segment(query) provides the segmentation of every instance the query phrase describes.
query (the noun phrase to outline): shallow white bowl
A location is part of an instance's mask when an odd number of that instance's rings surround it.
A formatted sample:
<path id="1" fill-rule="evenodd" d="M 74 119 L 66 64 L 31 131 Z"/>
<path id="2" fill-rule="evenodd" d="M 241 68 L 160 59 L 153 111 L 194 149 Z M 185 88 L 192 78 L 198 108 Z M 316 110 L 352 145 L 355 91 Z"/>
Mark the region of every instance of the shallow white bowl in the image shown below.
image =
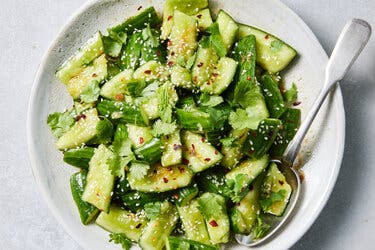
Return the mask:
<path id="1" fill-rule="evenodd" d="M 127 17 L 136 14 L 138 6 L 146 7 L 153 5 L 161 12 L 163 4 L 163 0 L 113 0 L 105 1 L 88 1 L 70 20 L 54 41 L 46 54 L 36 76 L 30 99 L 28 118 L 28 139 L 29 153 L 36 182 L 52 212 L 68 233 L 83 247 L 89 249 L 120 249 L 108 241 L 108 233 L 95 225 L 83 226 L 80 222 L 79 216 L 70 193 L 69 180 L 70 175 L 77 170 L 63 163 L 62 154 L 54 147 L 54 140 L 46 123 L 46 118 L 49 113 L 63 110 L 72 104 L 69 96 L 63 84 L 58 82 L 54 75 L 55 71 L 59 65 L 71 55 L 97 30 L 105 31 L 109 27 L 122 21 Z M 275 239 L 264 245 L 259 249 L 285 249 L 290 247 L 305 233 L 315 220 L 323 208 L 334 186 L 340 167 L 344 148 L 345 122 L 341 92 L 339 88 L 330 97 L 323 108 L 308 135 L 303 146 L 303 151 L 300 156 L 305 177 L 302 187 L 302 196 L 297 207 L 298 211 L 282 232 L 278 234 Z M 288 84 L 295 82 L 299 90 L 299 99 L 303 102 L 300 106 L 304 118 L 323 83 L 324 77 L 324 67 L 328 59 L 326 54 L 314 35 L 304 22 L 293 12 L 278 0 L 244 0 L 226 1 L 210 0 L 210 4 L 215 13 L 218 9 L 223 8 L 234 17 L 237 21 L 259 27 L 276 35 L 293 46 L 298 52 L 300 56 L 284 74 L 285 79 Z M 246 249 L 238 245 L 234 244 L 227 247 L 231 249 Z"/>

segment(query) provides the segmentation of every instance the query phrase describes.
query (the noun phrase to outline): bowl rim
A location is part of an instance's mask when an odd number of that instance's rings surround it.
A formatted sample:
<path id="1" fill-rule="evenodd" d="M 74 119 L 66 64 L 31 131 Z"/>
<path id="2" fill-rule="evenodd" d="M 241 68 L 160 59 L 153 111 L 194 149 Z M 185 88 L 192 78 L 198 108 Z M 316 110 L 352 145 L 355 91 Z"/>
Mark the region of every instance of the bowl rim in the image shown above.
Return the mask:
<path id="1" fill-rule="evenodd" d="M 88 0 L 77 9 L 68 17 L 63 25 L 50 43 L 47 50 L 44 54 L 36 72 L 29 97 L 26 124 L 26 128 L 28 152 L 31 167 L 33 176 L 38 189 L 52 214 L 56 218 L 58 222 L 64 229 L 75 241 L 79 245 L 85 249 L 85 245 L 81 239 L 76 236 L 73 231 L 63 219 L 61 214 L 58 208 L 49 197 L 46 186 L 41 180 L 41 173 L 38 168 L 37 159 L 37 154 L 33 146 L 33 142 L 35 138 L 34 130 L 31 129 L 36 122 L 33 115 L 36 111 L 35 100 L 40 85 L 42 73 L 47 63 L 48 57 L 52 50 L 58 43 L 74 21 L 83 13 L 91 7 L 106 0 Z M 338 148 L 332 174 L 327 186 L 326 192 L 322 193 L 322 201 L 310 217 L 310 219 L 305 225 L 303 229 L 295 233 L 292 240 L 289 241 L 287 248 L 291 247 L 299 241 L 302 237 L 311 227 L 326 205 L 336 183 L 341 166 L 345 147 L 345 129 L 346 125 L 345 118 L 345 113 L 341 89 L 339 83 L 333 92 L 334 100 L 336 104 L 335 120 L 337 121 L 337 134 Z M 322 54 L 328 62 L 328 55 L 315 35 L 301 17 L 281 1 L 273 0 L 268 0 L 273 2 L 296 19 L 304 30 L 311 41 L 316 47 L 322 50 Z"/>

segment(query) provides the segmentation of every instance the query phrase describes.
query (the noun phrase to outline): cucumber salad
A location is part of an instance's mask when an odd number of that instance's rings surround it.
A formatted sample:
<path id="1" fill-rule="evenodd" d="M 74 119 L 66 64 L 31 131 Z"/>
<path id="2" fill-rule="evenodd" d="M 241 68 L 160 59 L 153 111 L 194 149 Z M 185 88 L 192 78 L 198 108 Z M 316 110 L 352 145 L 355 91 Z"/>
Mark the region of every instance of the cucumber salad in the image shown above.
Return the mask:
<path id="1" fill-rule="evenodd" d="M 282 155 L 300 124 L 300 110 L 295 108 L 298 104 L 296 86 L 285 88 L 279 72 L 286 68 L 297 54 L 293 48 L 278 38 L 257 28 L 239 23 L 223 9 L 213 15 L 208 6 L 208 0 L 166 0 L 162 19 L 153 7 L 138 7 L 138 14 L 111 28 L 104 34 L 97 32 L 71 57 L 57 71 L 56 76 L 66 87 L 74 102 L 72 109 L 50 114 L 47 120 L 65 162 L 80 169 L 70 177 L 71 192 L 83 225 L 95 223 L 111 233 L 109 240 L 128 250 L 134 242 L 142 249 L 217 249 L 230 241 L 236 233 L 249 234 L 258 239 L 262 238 L 270 227 L 264 220 L 265 216 L 282 216 L 292 191 L 284 175 L 270 159 Z"/>

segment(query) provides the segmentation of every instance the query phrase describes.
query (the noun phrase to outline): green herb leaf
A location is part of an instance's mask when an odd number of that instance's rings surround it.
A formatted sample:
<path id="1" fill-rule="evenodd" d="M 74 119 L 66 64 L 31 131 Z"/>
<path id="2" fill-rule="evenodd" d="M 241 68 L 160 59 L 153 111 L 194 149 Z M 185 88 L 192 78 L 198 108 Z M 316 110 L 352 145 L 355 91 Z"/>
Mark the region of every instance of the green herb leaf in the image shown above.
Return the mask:
<path id="1" fill-rule="evenodd" d="M 91 103 L 97 101 L 100 93 L 99 81 L 92 81 L 82 93 L 81 92 L 80 98 L 83 102 L 87 103 Z"/>
<path id="2" fill-rule="evenodd" d="M 177 124 L 176 126 L 175 122 L 171 123 L 167 123 L 162 121 L 163 120 L 157 120 L 153 125 L 152 134 L 156 137 L 160 137 L 160 136 L 172 134 L 177 128 Z"/>
<path id="3" fill-rule="evenodd" d="M 171 123 L 172 121 L 172 108 L 175 104 L 177 100 L 178 97 L 173 86 L 173 85 L 168 82 L 160 86 L 157 93 L 158 103 L 158 110 L 161 120 L 167 123 Z"/>
<path id="4" fill-rule="evenodd" d="M 264 222 L 263 221 L 259 214 L 257 217 L 256 224 L 254 225 L 252 233 L 253 233 L 253 238 L 255 239 L 259 239 L 261 238 L 269 231 L 270 227 L 271 226 Z"/>
<path id="5" fill-rule="evenodd" d="M 156 218 L 160 215 L 161 211 L 161 207 L 162 203 L 160 202 L 156 202 L 152 203 L 149 203 L 145 204 L 144 209 L 146 213 L 148 219 L 151 220 L 155 219 Z"/>
<path id="6" fill-rule="evenodd" d="M 270 192 L 270 194 L 262 197 L 259 201 L 259 203 L 261 206 L 263 210 L 267 210 L 271 207 L 273 203 L 277 202 L 282 201 L 286 198 L 287 192 L 287 191 L 283 189 L 276 192 Z"/>
<path id="7" fill-rule="evenodd" d="M 148 163 L 137 162 L 133 162 L 130 168 L 130 172 L 134 178 L 140 180 L 144 178 L 147 174 L 149 169 L 150 169 L 150 165 L 146 164 Z"/>
<path id="8" fill-rule="evenodd" d="M 125 234 L 121 233 L 112 233 L 108 236 L 110 236 L 110 238 L 109 242 L 114 242 L 116 244 L 120 244 L 124 250 L 128 250 L 130 249 L 132 245 L 131 240 L 128 239 Z"/>
<path id="9" fill-rule="evenodd" d="M 220 140 L 220 141 L 224 147 L 231 147 L 235 144 L 233 143 L 238 139 L 234 137 L 227 137 Z"/>
<path id="10" fill-rule="evenodd" d="M 142 30 L 142 37 L 144 41 L 144 45 L 147 46 L 155 48 L 159 46 L 160 44 L 159 36 L 160 36 L 158 31 L 149 27 L 151 26 L 149 24 L 147 27 Z"/>
<path id="11" fill-rule="evenodd" d="M 102 37 L 103 43 L 104 53 L 112 57 L 117 57 L 120 55 L 122 47 L 122 42 L 117 41 L 108 36 L 104 36 Z"/>
<path id="12" fill-rule="evenodd" d="M 296 86 L 295 83 L 293 83 L 290 89 L 286 90 L 284 94 L 284 98 L 287 106 L 291 106 L 297 99 L 298 95 L 298 91 Z"/>
<path id="13" fill-rule="evenodd" d="M 243 190 L 247 185 L 248 179 L 249 179 L 247 175 L 245 174 L 238 174 L 235 178 L 234 184 L 233 191 L 237 194 L 241 193 Z"/>
<path id="14" fill-rule="evenodd" d="M 215 198 L 217 197 L 212 197 L 212 195 L 209 196 L 201 197 L 198 199 L 200 210 L 205 218 L 207 219 L 211 219 L 211 218 L 216 216 L 217 214 L 223 210 L 223 206 L 217 201 L 219 200 Z"/>
<path id="15" fill-rule="evenodd" d="M 102 118 L 98 123 L 96 127 L 97 135 L 97 141 L 103 144 L 110 142 L 112 138 L 114 132 L 113 129 L 113 124 L 106 118 Z"/>
<path id="16" fill-rule="evenodd" d="M 47 123 L 50 127 L 54 136 L 58 138 L 60 137 L 66 132 L 74 125 L 75 121 L 73 114 L 75 112 L 70 111 L 66 111 L 66 112 L 59 113 L 61 112 L 56 112 L 49 115 L 47 119 Z"/>
<path id="17" fill-rule="evenodd" d="M 276 52 L 279 51 L 280 51 L 280 50 L 284 44 L 281 40 L 276 40 L 272 41 L 270 46 L 272 51 Z"/>
<path id="18" fill-rule="evenodd" d="M 209 40 L 215 50 L 220 57 L 224 57 L 225 56 L 227 52 L 226 47 L 224 43 L 221 35 L 219 29 L 218 23 L 214 22 L 210 27 L 208 27 L 206 31 L 211 34 Z"/>
<path id="19" fill-rule="evenodd" d="M 199 102 L 201 106 L 213 107 L 217 106 L 222 103 L 224 102 L 224 101 L 223 97 L 219 96 L 212 96 L 206 93 L 202 93 L 199 98 Z"/>
<path id="20" fill-rule="evenodd" d="M 127 89 L 129 93 L 132 97 L 137 97 L 141 96 L 143 91 L 146 87 L 147 86 L 147 82 L 145 81 L 137 81 L 135 82 L 131 82 L 127 83 Z"/>

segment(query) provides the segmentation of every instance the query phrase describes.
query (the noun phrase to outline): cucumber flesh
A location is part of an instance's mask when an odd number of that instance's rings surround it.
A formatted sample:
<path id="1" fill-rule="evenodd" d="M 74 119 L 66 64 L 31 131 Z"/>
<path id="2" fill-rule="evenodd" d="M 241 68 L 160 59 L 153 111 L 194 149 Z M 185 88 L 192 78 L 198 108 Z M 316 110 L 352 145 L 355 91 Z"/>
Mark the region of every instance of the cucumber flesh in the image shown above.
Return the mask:
<path id="1" fill-rule="evenodd" d="M 59 150 L 63 150 L 80 147 L 83 144 L 89 141 L 95 137 L 97 133 L 97 125 L 100 120 L 97 113 L 96 109 L 90 109 L 81 115 L 82 118 L 77 121 L 72 127 L 57 140 L 56 145 Z"/>
<path id="2" fill-rule="evenodd" d="M 237 66 L 237 62 L 234 60 L 230 58 L 226 57 L 221 57 L 223 58 L 220 58 L 216 67 L 218 68 L 216 69 L 212 75 L 213 89 L 212 93 L 218 95 L 219 95 L 225 90 L 226 90 L 232 81 L 236 73 Z"/>
<path id="3" fill-rule="evenodd" d="M 197 20 L 198 24 L 198 28 L 200 31 L 204 31 L 213 23 L 210 11 L 207 7 L 206 9 L 204 9 L 195 14 L 194 16 Z"/>
<path id="4" fill-rule="evenodd" d="M 163 22 L 161 30 L 162 30 L 161 38 L 166 40 L 169 36 L 172 30 L 174 21 L 174 10 L 178 10 L 188 15 L 194 15 L 200 10 L 208 7 L 208 0 L 167 0 L 165 3 L 163 11 Z"/>
<path id="5" fill-rule="evenodd" d="M 161 159 L 161 165 L 165 167 L 180 164 L 182 161 L 182 148 L 180 136 L 180 133 L 181 132 L 177 131 L 172 134 L 167 136 L 164 136 L 162 139 L 164 143 L 164 150 Z"/>
<path id="6" fill-rule="evenodd" d="M 237 37 L 239 28 L 237 24 L 229 14 L 222 10 L 221 9 L 216 20 L 219 26 L 219 30 L 222 37 L 224 43 L 228 52 L 233 44 Z"/>
<path id="7" fill-rule="evenodd" d="M 256 36 L 257 57 L 257 63 L 263 68 L 271 73 L 276 73 L 281 71 L 288 66 L 291 61 L 296 57 L 297 53 L 292 47 L 275 36 L 268 33 L 257 28 L 241 24 L 239 26 L 239 37 L 241 38 L 247 36 L 251 34 Z"/>
<path id="8" fill-rule="evenodd" d="M 107 61 L 105 55 L 101 55 L 93 61 L 92 65 L 84 67 L 81 72 L 71 78 L 66 84 L 67 89 L 69 93 L 73 99 L 78 99 L 82 93 L 86 90 L 89 85 L 94 81 L 99 82 L 103 81 L 107 76 Z"/>
<path id="9" fill-rule="evenodd" d="M 169 62 L 174 64 L 178 64 L 182 66 L 185 66 L 190 57 L 193 55 L 198 45 L 197 38 L 197 21 L 195 18 L 185 14 L 175 9 L 174 16 L 174 21 L 168 44 L 169 56 Z"/>
<path id="10" fill-rule="evenodd" d="M 191 202 L 184 206 L 177 206 L 178 210 L 185 234 L 188 239 L 196 241 L 207 244 L 210 244 L 210 240 L 206 226 L 204 218 L 202 214 L 199 209 L 199 205 L 196 199 L 191 201 Z"/>
<path id="11" fill-rule="evenodd" d="M 128 136 L 131 141 L 133 146 L 135 149 L 139 148 L 147 143 L 153 139 L 152 131 L 151 128 L 147 127 L 142 127 L 134 125 L 127 124 L 127 128 Z"/>
<path id="12" fill-rule="evenodd" d="M 214 69 L 215 68 L 219 58 L 213 48 L 207 48 L 199 47 L 197 53 L 196 59 L 192 69 L 192 78 L 193 84 L 201 90 L 201 91 L 210 93 L 213 92 L 213 85 L 210 78 Z"/>
<path id="13" fill-rule="evenodd" d="M 111 197 L 114 185 L 114 177 L 111 172 L 109 168 L 109 161 L 114 158 L 114 154 L 105 145 L 100 145 L 95 151 L 95 153 L 90 162 L 89 171 L 87 177 L 87 182 L 82 198 L 85 201 L 95 206 L 100 210 L 106 212 L 108 211 L 111 200 Z"/>
<path id="14" fill-rule="evenodd" d="M 59 78 L 62 83 L 68 84 L 69 80 L 73 77 L 77 75 L 84 69 L 86 65 L 93 61 L 97 57 L 104 53 L 104 50 L 101 32 L 97 32 L 94 36 L 90 38 L 82 48 L 72 57 L 65 62 L 63 64 L 59 69 L 56 74 L 57 78 Z"/>
<path id="15" fill-rule="evenodd" d="M 111 206 L 108 213 L 101 212 L 95 222 L 98 225 L 108 231 L 114 233 L 123 233 L 128 238 L 133 241 L 138 241 L 140 237 L 142 231 L 145 227 L 147 223 L 147 219 L 145 213 L 135 213 L 124 210 L 116 206 L 112 205 Z"/>
<path id="16" fill-rule="evenodd" d="M 144 117 L 147 117 L 147 119 L 152 120 L 153 120 L 159 117 L 158 104 L 158 99 L 156 95 L 153 96 L 148 98 L 140 104 L 140 110 Z"/>
<path id="17" fill-rule="evenodd" d="M 106 98 L 114 100 L 121 100 L 122 95 L 128 94 L 127 87 L 127 83 L 132 82 L 133 80 L 133 70 L 129 69 L 126 69 L 118 74 L 112 78 L 102 86 L 100 93 L 100 95 Z"/>
<path id="18" fill-rule="evenodd" d="M 188 165 L 194 172 L 200 172 L 215 165 L 220 162 L 222 158 L 222 154 L 214 147 L 206 142 L 206 140 L 203 136 L 187 131 L 182 135 L 182 140 L 184 148 L 183 153 L 184 158 L 189 162 Z"/>
<path id="19" fill-rule="evenodd" d="M 147 250 L 162 250 L 166 244 L 167 238 L 171 233 L 176 225 L 178 220 L 178 214 L 176 208 L 169 202 L 166 201 L 162 203 L 161 208 L 160 214 L 154 219 L 148 222 L 142 233 L 142 234 L 139 240 L 139 244 L 142 249 Z"/>
<path id="20" fill-rule="evenodd" d="M 261 159 L 249 159 L 244 161 L 239 165 L 226 174 L 226 183 L 234 185 L 233 190 L 235 194 L 240 195 L 240 197 L 236 196 L 232 197 L 232 200 L 238 202 L 241 198 L 243 191 L 245 191 L 249 184 L 251 184 L 253 180 L 265 170 L 268 165 L 269 159 L 268 155 L 264 155 Z"/>
<path id="21" fill-rule="evenodd" d="M 144 192 L 163 192 L 173 190 L 184 187 L 188 186 L 192 180 L 193 174 L 191 170 L 187 166 L 183 165 L 177 165 L 169 167 L 163 167 L 159 164 L 156 164 L 149 169 L 147 174 L 142 179 L 138 179 L 131 171 L 127 176 L 129 183 L 132 189 Z"/>
<path id="22" fill-rule="evenodd" d="M 290 196 L 292 192 L 292 188 L 287 182 L 285 177 L 279 170 L 275 163 L 271 163 L 270 167 L 266 174 L 264 181 L 261 188 L 261 193 L 259 201 L 263 211 L 277 216 L 281 216 L 285 210 L 286 207 L 289 201 Z"/>
<path id="23" fill-rule="evenodd" d="M 70 179 L 70 184 L 72 195 L 78 209 L 81 221 L 84 225 L 86 225 L 90 223 L 93 219 L 99 212 L 99 211 L 96 207 L 89 203 L 82 200 L 82 195 L 84 191 L 84 189 L 86 185 L 87 171 L 83 170 L 83 171 L 73 174 Z"/>
<path id="24" fill-rule="evenodd" d="M 231 169 L 235 167 L 240 161 L 242 159 L 243 155 L 242 149 L 248 134 L 248 129 L 236 130 L 233 129 L 230 133 L 228 137 L 235 138 L 235 141 L 231 144 L 233 145 L 223 145 L 221 149 L 221 152 L 223 155 L 222 163 L 225 168 Z"/>

